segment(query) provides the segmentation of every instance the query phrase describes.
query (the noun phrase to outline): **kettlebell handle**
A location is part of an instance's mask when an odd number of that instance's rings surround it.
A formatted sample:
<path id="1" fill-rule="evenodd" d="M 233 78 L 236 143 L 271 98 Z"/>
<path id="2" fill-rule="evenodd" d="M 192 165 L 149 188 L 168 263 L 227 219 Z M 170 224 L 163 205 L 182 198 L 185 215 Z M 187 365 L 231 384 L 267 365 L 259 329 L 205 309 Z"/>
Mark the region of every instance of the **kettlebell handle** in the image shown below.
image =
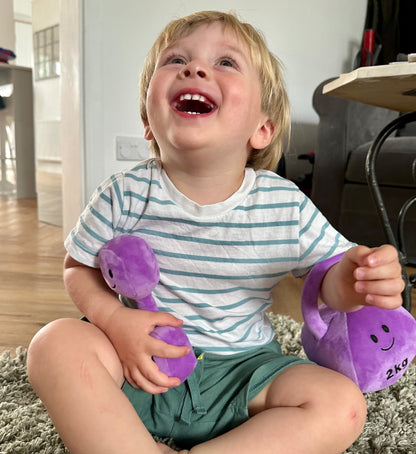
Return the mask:
<path id="1" fill-rule="evenodd" d="M 325 275 L 332 266 L 340 261 L 344 253 L 342 253 L 324 260 L 313 266 L 313 267 L 307 276 L 303 287 L 302 296 L 302 303 L 301 305 L 303 318 L 316 339 L 320 339 L 326 334 L 328 327 L 326 323 L 322 319 L 318 309 L 318 301 L 321 285 Z"/>

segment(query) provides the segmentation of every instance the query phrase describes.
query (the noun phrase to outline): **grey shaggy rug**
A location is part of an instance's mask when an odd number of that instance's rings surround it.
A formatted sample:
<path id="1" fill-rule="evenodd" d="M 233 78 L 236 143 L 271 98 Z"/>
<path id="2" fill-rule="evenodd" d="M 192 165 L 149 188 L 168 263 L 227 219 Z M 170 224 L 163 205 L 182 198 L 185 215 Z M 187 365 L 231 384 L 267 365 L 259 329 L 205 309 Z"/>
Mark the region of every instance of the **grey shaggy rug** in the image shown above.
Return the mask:
<path id="1" fill-rule="evenodd" d="M 0 357 L 0 454 L 68 454 L 53 426 L 42 404 L 31 388 L 26 375 L 26 350 L 19 348 L 14 356 L 5 351 Z M 388 388 L 379 392 L 366 394 L 368 409 L 368 420 L 364 430 L 359 439 L 344 453 L 365 454 L 416 454 L 416 365 L 412 364 L 400 381 Z M 305 356 L 300 341 L 301 324 L 285 316 L 271 315 L 271 319 L 276 331 L 276 336 L 281 343 L 284 353 L 294 355 Z M 162 440 L 172 445 L 168 440 Z"/>

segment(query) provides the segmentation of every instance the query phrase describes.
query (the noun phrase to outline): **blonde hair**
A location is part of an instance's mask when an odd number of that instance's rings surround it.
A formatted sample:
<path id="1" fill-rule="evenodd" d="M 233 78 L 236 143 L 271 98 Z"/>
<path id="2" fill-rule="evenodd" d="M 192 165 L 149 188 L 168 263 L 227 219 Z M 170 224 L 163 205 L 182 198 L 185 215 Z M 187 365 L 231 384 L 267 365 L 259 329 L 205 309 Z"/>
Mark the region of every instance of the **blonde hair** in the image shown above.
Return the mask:
<path id="1" fill-rule="evenodd" d="M 258 73 L 261 87 L 261 106 L 263 111 L 270 119 L 274 127 L 274 134 L 270 144 L 261 150 L 252 150 L 246 165 L 255 169 L 264 169 L 275 170 L 283 152 L 284 142 L 288 141 L 290 132 L 290 118 L 289 103 L 282 76 L 280 62 L 268 49 L 264 39 L 259 31 L 249 24 L 240 21 L 235 14 L 215 11 L 199 11 L 182 18 L 173 21 L 168 24 L 156 40 L 146 58 L 140 82 L 140 114 L 144 125 L 148 123 L 146 104 L 147 94 L 150 82 L 156 67 L 158 58 L 163 51 L 180 39 L 189 35 L 201 25 L 219 22 L 223 24 L 224 29 L 233 31 L 248 47 L 252 61 Z M 151 148 L 156 157 L 160 157 L 160 149 L 154 138 L 151 143 Z"/>

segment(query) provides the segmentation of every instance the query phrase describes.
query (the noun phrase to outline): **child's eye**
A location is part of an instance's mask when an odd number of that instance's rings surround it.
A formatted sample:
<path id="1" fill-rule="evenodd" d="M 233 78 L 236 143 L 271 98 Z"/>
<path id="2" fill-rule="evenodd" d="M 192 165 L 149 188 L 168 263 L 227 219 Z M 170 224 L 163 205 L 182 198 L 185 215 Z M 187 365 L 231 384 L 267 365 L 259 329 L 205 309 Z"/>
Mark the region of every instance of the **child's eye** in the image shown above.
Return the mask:
<path id="1" fill-rule="evenodd" d="M 231 67 L 235 67 L 237 66 L 234 60 L 230 58 L 223 58 L 219 60 L 218 65 L 221 66 Z"/>
<path id="2" fill-rule="evenodd" d="M 165 64 L 178 64 L 182 65 L 186 64 L 186 62 L 185 58 L 182 57 L 177 55 L 170 55 L 164 59 Z"/>
<path id="3" fill-rule="evenodd" d="M 176 58 L 172 58 L 170 61 L 171 64 L 186 64 L 185 60 L 179 57 L 174 57 Z"/>

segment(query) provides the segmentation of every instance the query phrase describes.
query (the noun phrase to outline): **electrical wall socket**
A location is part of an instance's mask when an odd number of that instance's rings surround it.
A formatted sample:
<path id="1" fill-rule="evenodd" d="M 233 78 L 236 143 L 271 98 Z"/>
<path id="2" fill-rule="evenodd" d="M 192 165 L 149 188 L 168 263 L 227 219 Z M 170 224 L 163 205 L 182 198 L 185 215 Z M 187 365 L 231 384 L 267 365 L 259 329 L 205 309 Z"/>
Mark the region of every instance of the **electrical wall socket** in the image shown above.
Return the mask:
<path id="1" fill-rule="evenodd" d="M 148 141 L 143 137 L 134 137 L 116 136 L 116 159 L 123 161 L 139 161 L 147 159 L 150 157 L 150 152 L 148 146 Z"/>

